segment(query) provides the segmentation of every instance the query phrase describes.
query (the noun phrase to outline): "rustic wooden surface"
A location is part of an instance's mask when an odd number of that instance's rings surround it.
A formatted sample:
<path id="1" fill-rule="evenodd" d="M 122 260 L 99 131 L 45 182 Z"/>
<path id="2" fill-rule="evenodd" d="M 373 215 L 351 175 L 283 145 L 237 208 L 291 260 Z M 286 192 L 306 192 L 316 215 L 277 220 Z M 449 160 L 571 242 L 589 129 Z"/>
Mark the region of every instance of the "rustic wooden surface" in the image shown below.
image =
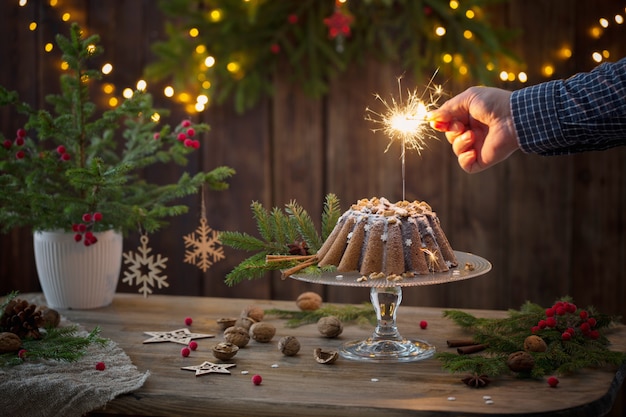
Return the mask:
<path id="1" fill-rule="evenodd" d="M 212 356 L 210 348 L 224 339 L 215 321 L 222 317 L 237 317 L 245 307 L 252 305 L 264 308 L 297 309 L 294 302 L 259 300 L 166 296 L 151 296 L 147 300 L 138 295 L 118 294 L 112 305 L 101 309 L 61 312 L 69 319 L 90 329 L 101 325 L 102 335 L 115 341 L 123 348 L 140 371 L 150 371 L 150 376 L 143 387 L 133 393 L 116 398 L 92 416 L 113 414 L 175 416 L 219 415 L 224 416 L 388 416 L 477 416 L 481 415 L 550 416 L 602 416 L 610 410 L 624 376 L 624 368 L 589 370 L 561 378 L 557 389 L 550 388 L 545 381 L 500 377 L 483 389 L 469 388 L 460 381 L 460 376 L 443 371 L 438 360 L 432 359 L 417 362 L 388 364 L 353 361 L 341 358 L 333 366 L 315 363 L 312 353 L 315 348 L 338 349 L 342 342 L 365 339 L 372 334 L 373 326 L 346 323 L 343 334 L 337 340 L 320 337 L 315 324 L 286 329 L 284 320 L 269 316 L 263 320 L 277 326 L 276 336 L 268 344 L 252 341 L 227 363 L 235 363 L 230 375 L 212 374 L 195 377 L 193 372 L 181 370 L 182 366 L 199 365 L 206 360 L 216 363 L 223 363 Z M 428 341 L 440 351 L 449 351 L 445 340 L 468 337 L 465 333 L 442 315 L 442 309 L 401 306 L 398 311 L 398 327 L 404 337 Z M 144 344 L 145 331 L 168 331 L 185 327 L 184 318 L 193 317 L 192 332 L 216 334 L 215 339 L 197 339 L 199 347 L 185 359 L 180 354 L 181 345 L 172 343 Z M 296 336 L 302 347 L 298 355 L 287 358 L 277 351 L 277 340 L 286 335 Z M 613 350 L 626 350 L 626 328 L 621 326 L 610 334 Z M 504 311 L 467 310 L 479 317 L 502 317 Z M 250 383 L 253 374 L 260 374 L 264 381 L 259 387 Z M 421 319 L 429 322 L 426 331 L 419 328 Z M 490 396 L 494 403 L 485 405 L 484 395 Z"/>

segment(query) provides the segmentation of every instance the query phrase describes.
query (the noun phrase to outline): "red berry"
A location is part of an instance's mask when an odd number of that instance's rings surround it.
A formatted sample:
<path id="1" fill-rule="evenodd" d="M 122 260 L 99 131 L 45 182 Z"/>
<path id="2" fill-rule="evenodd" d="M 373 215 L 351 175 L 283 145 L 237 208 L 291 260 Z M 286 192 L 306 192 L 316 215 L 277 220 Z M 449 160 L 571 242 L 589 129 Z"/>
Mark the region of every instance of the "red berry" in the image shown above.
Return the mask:
<path id="1" fill-rule="evenodd" d="M 197 349 L 198 345 L 198 343 L 194 341 L 191 341 L 188 346 L 192 351 L 195 351 Z"/>
<path id="2" fill-rule="evenodd" d="M 185 141 L 187 138 L 185 134 L 183 133 L 179 133 L 177 136 L 177 140 L 181 142 Z"/>
<path id="3" fill-rule="evenodd" d="M 21 128 L 19 128 L 16 133 L 17 137 L 21 138 L 25 137 L 27 133 L 25 129 Z"/>
<path id="4" fill-rule="evenodd" d="M 423 320 L 419 323 L 421 329 L 426 329 L 428 325 L 427 321 Z"/>
<path id="5" fill-rule="evenodd" d="M 295 14 L 290 14 L 287 19 L 289 24 L 296 24 L 298 21 L 298 16 Z"/>
<path id="6" fill-rule="evenodd" d="M 550 308 L 546 309 L 545 313 L 547 317 L 553 317 L 555 313 L 555 309 L 553 308 Z"/>
<path id="7" fill-rule="evenodd" d="M 563 341 L 567 341 L 571 340 L 572 336 L 572 334 L 566 331 L 562 333 L 561 338 Z"/>
<path id="8" fill-rule="evenodd" d="M 77 224 L 72 224 L 72 230 L 73 232 L 77 232 L 79 231 L 78 227 L 80 226 Z"/>
<path id="9" fill-rule="evenodd" d="M 200 142 L 197 140 L 193 140 L 191 146 L 195 149 L 199 149 L 200 145 Z"/>
<path id="10" fill-rule="evenodd" d="M 20 160 L 24 158 L 26 154 L 25 153 L 25 152 L 21 150 L 17 152 L 16 153 L 15 155 L 16 159 Z"/>
<path id="11" fill-rule="evenodd" d="M 189 137 L 193 137 L 195 134 L 195 129 L 191 128 L 189 128 L 186 133 L 187 133 L 188 138 Z"/>
<path id="12" fill-rule="evenodd" d="M 181 350 L 181 354 L 183 357 L 187 357 L 189 356 L 191 351 L 190 350 L 188 347 L 183 347 Z"/>
<path id="13" fill-rule="evenodd" d="M 82 233 L 84 233 L 86 231 L 87 227 L 85 224 L 81 223 L 82 224 L 78 224 L 78 231 Z"/>
<path id="14" fill-rule="evenodd" d="M 20 349 L 18 352 L 18 357 L 21 359 L 25 359 L 25 358 L 27 354 L 27 350 L 23 349 Z"/>
<path id="15" fill-rule="evenodd" d="M 187 326 L 190 326 L 191 325 L 193 321 L 191 317 L 186 317 L 184 321 Z"/>
<path id="16" fill-rule="evenodd" d="M 191 121 L 189 120 L 183 120 L 181 124 L 181 126 L 186 128 L 190 126 L 191 126 Z"/>
<path id="17" fill-rule="evenodd" d="M 95 368 L 97 369 L 95 370 L 101 371 L 105 370 L 106 367 L 104 362 L 97 362 Z"/>
<path id="18" fill-rule="evenodd" d="M 588 319 L 587 322 L 588 323 L 590 327 L 595 327 L 597 324 L 597 322 L 595 318 L 592 317 Z"/>
<path id="19" fill-rule="evenodd" d="M 587 319 L 588 317 L 588 312 L 584 310 L 582 310 L 579 314 L 580 318 L 583 320 Z"/>
<path id="20" fill-rule="evenodd" d="M 589 337 L 594 340 L 597 340 L 600 336 L 600 332 L 597 330 L 593 330 L 589 332 Z"/>
<path id="21" fill-rule="evenodd" d="M 25 142 L 24 138 L 20 137 L 19 137 L 15 139 L 15 142 L 16 146 L 23 146 Z"/>
<path id="22" fill-rule="evenodd" d="M 8 150 L 12 146 L 12 142 L 10 140 L 6 139 L 5 139 L 3 143 L 3 147 Z"/>
<path id="23" fill-rule="evenodd" d="M 555 327 L 556 325 L 556 319 L 553 317 L 548 317 L 546 320 L 546 326 L 549 327 Z"/>
<path id="24" fill-rule="evenodd" d="M 576 332 L 574 328 L 570 327 L 565 331 L 571 334 L 573 336 Z"/>
<path id="25" fill-rule="evenodd" d="M 547 325 L 546 320 L 541 320 L 538 322 L 538 326 L 540 329 L 544 329 Z"/>
<path id="26" fill-rule="evenodd" d="M 251 378 L 253 384 L 256 385 L 260 385 L 262 382 L 262 377 L 260 375 L 256 374 L 254 376 L 253 374 L 252 380 Z"/>
<path id="27" fill-rule="evenodd" d="M 585 322 L 580 325 L 581 332 L 586 333 L 590 331 L 590 326 L 588 322 Z"/>
<path id="28" fill-rule="evenodd" d="M 566 309 L 563 307 L 557 307 L 556 310 L 556 314 L 560 316 L 564 315 L 566 313 Z"/>
<path id="29" fill-rule="evenodd" d="M 575 304 L 571 303 L 567 303 L 565 308 L 568 313 L 573 313 L 577 310 L 577 306 Z"/>
<path id="30" fill-rule="evenodd" d="M 281 50 L 279 45 L 275 43 L 270 46 L 270 52 L 274 54 L 279 54 Z"/>
<path id="31" fill-rule="evenodd" d="M 93 219 L 95 222 L 99 222 L 101 221 L 103 217 L 102 213 L 98 212 L 94 212 L 93 215 Z"/>
<path id="32" fill-rule="evenodd" d="M 559 381 L 557 377 L 552 376 L 547 379 L 547 383 L 548 383 L 550 387 L 554 388 L 558 385 Z"/>
<path id="33" fill-rule="evenodd" d="M 159 140 L 160 138 L 160 133 L 154 133 L 153 137 L 155 141 L 156 140 Z"/>
<path id="34" fill-rule="evenodd" d="M 92 215 L 90 213 L 86 213 L 82 215 L 82 220 L 87 223 L 92 221 Z"/>
<path id="35" fill-rule="evenodd" d="M 531 333 L 535 334 L 536 333 L 540 331 L 542 329 L 538 326 L 533 326 L 531 329 Z"/>
<path id="36" fill-rule="evenodd" d="M 187 147 L 192 147 L 193 145 L 193 140 L 188 138 L 184 140 L 184 146 Z"/>
<path id="37" fill-rule="evenodd" d="M 80 242 L 82 239 L 82 235 L 80 233 L 76 233 L 74 236 L 74 240 L 77 242 Z"/>
<path id="38" fill-rule="evenodd" d="M 68 153 L 61 154 L 61 157 L 60 157 L 62 161 L 68 161 L 72 158 L 71 157 Z"/>
<path id="39" fill-rule="evenodd" d="M 63 145 L 59 145 L 56 150 L 57 152 L 57 153 L 61 154 L 65 154 L 66 153 L 66 149 Z"/>

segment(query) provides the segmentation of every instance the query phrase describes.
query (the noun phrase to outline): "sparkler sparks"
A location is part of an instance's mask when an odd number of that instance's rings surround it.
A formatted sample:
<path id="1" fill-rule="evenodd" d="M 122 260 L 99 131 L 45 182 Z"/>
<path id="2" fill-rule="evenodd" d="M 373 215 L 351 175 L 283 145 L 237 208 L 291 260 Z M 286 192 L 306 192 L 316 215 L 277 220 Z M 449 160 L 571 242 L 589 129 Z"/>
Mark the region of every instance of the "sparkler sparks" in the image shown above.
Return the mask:
<path id="1" fill-rule="evenodd" d="M 420 154 L 425 149 L 427 138 L 438 138 L 431 132 L 427 116 L 428 112 L 437 107 L 437 103 L 443 94 L 443 89 L 441 85 L 434 85 L 433 80 L 435 73 L 425 88 L 420 94 L 417 89 L 408 91 L 406 101 L 402 99 L 401 77 L 398 78 L 399 99 L 392 97 L 390 103 L 377 94 L 375 95 L 375 99 L 381 102 L 386 109 L 382 112 L 378 112 L 368 107 L 365 119 L 380 126 L 371 130 L 375 132 L 381 131 L 391 140 L 384 152 L 387 152 L 394 141 L 401 141 L 403 158 L 406 149 L 415 150 Z"/>

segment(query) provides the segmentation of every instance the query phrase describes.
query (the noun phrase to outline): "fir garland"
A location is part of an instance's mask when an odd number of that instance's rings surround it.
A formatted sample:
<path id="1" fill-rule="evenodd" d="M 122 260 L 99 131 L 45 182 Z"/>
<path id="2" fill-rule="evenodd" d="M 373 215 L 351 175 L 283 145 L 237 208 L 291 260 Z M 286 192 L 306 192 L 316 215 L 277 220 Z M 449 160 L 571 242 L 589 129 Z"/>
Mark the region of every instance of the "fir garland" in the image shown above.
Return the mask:
<path id="1" fill-rule="evenodd" d="M 510 310 L 507 318 L 497 319 L 478 318 L 466 312 L 455 310 L 444 310 L 444 317 L 450 318 L 458 325 L 472 333 L 474 342 L 489 345 L 482 355 L 463 355 L 447 352 L 440 352 L 435 355 L 442 363 L 443 368 L 451 372 L 464 372 L 492 377 L 511 373 L 507 365 L 507 359 L 511 353 L 524 350 L 524 343 L 527 337 L 533 334 L 541 337 L 548 347 L 542 352 L 528 352 L 534 358 L 534 367 L 528 372 L 520 372 L 517 376 L 539 378 L 552 374 L 568 374 L 587 367 L 620 366 L 626 359 L 626 353 L 609 350 L 609 343 L 605 332 L 619 321 L 619 317 L 613 317 L 598 313 L 594 307 L 582 309 L 575 306 L 567 296 L 555 303 L 552 307 L 545 309 L 538 305 L 528 302 L 523 305 L 519 311 Z"/>
<path id="2" fill-rule="evenodd" d="M 367 57 L 400 63 L 407 71 L 412 71 L 418 80 L 438 68 L 445 77 L 468 76 L 484 84 L 496 79 L 498 63 L 513 57 L 503 44 L 511 37 L 511 32 L 493 26 L 485 7 L 506 0 L 466 0 L 459 2 L 444 0 L 377 0 L 340 2 L 332 0 L 266 1 L 207 0 L 161 0 L 158 5 L 166 17 L 166 40 L 153 43 L 153 50 L 158 59 L 146 68 L 148 79 L 159 80 L 172 77 L 176 89 L 206 95 L 213 101 L 222 102 L 231 98 L 238 112 L 252 107 L 261 97 L 272 94 L 273 80 L 280 68 L 280 76 L 287 76 L 308 95 L 318 98 L 327 92 L 330 81 L 351 65 L 363 63 Z M 445 29 L 445 33 L 436 34 L 435 28 Z"/>
<path id="3" fill-rule="evenodd" d="M 292 328 L 317 322 L 320 318 L 328 316 L 334 316 L 343 322 L 353 321 L 362 322 L 366 322 L 370 324 L 376 324 L 376 315 L 371 303 L 365 303 L 361 306 L 347 305 L 340 306 L 332 305 L 326 305 L 316 310 L 310 311 L 299 311 L 276 309 L 271 309 L 265 310 L 265 314 L 276 316 L 282 319 L 287 319 L 286 326 Z"/>
<path id="4" fill-rule="evenodd" d="M 230 272 L 226 275 L 225 283 L 232 286 L 244 280 L 251 280 L 262 276 L 269 271 L 287 269 L 299 263 L 298 257 L 289 255 L 307 255 L 316 253 L 336 223 L 341 213 L 338 198 L 333 194 L 328 194 L 325 199 L 324 208 L 322 215 L 322 235 L 318 234 L 313 220 L 304 208 L 294 201 L 287 204 L 284 211 L 276 207 L 270 211 L 261 204 L 255 201 L 251 205 L 253 216 L 257 223 L 260 239 L 247 233 L 231 231 L 221 232 L 219 237 L 222 245 L 255 253 L 240 263 Z M 284 259 L 276 262 L 267 262 L 268 255 L 286 255 Z M 313 267 L 306 271 L 311 273 L 319 272 L 319 268 Z"/>

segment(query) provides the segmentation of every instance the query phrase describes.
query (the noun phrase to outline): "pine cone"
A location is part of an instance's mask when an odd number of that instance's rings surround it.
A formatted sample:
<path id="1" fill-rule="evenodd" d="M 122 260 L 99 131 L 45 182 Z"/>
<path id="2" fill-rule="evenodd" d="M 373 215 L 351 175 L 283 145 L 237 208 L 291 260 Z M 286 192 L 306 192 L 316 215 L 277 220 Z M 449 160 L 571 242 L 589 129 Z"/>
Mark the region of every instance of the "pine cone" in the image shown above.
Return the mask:
<path id="1" fill-rule="evenodd" d="M 37 310 L 37 306 L 29 303 L 25 300 L 17 299 L 12 299 L 6 306 L 0 318 L 0 327 L 6 331 L 11 332 L 22 338 L 30 337 L 36 339 L 42 338 L 38 328 L 43 325 L 43 319 L 41 315 L 41 311 Z"/>

